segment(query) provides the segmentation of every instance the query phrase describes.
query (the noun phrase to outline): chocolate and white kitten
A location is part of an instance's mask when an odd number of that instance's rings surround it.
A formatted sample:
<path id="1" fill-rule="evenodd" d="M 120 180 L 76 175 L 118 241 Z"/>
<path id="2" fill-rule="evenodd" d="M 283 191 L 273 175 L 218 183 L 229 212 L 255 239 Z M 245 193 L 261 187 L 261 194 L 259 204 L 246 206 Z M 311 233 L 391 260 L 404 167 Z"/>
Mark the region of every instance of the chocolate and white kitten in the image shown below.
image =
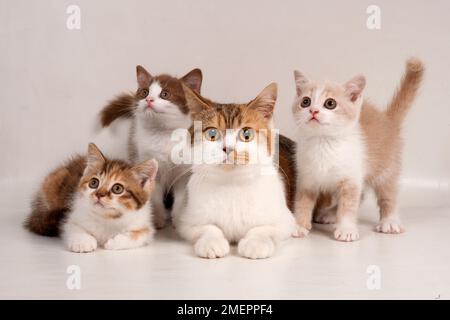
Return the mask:
<path id="1" fill-rule="evenodd" d="M 276 135 L 273 131 L 273 112 L 277 95 L 277 86 L 273 83 L 265 88 L 255 99 L 246 104 L 222 104 L 213 102 L 185 87 L 187 102 L 193 115 L 194 125 L 190 130 L 193 134 L 192 147 L 194 158 L 191 177 L 187 185 L 183 201 L 174 209 L 177 213 L 174 219 L 176 229 L 181 236 L 193 243 L 195 252 L 198 256 L 206 258 L 219 258 L 229 254 L 230 243 L 237 243 L 239 255 L 252 259 L 267 258 L 273 255 L 280 240 L 289 238 L 295 229 L 295 221 L 292 213 L 288 207 L 290 188 L 294 187 L 289 184 L 288 179 L 283 180 L 282 171 L 286 172 L 291 169 L 279 169 L 274 160 Z M 284 156 L 284 164 L 288 164 L 290 157 Z M 292 147 L 291 152 L 295 152 L 293 144 L 288 144 Z M 280 153 L 286 151 L 286 148 L 280 148 Z"/>
<path id="2" fill-rule="evenodd" d="M 407 61 L 405 73 L 398 90 L 385 111 L 379 111 L 362 98 L 366 79 L 362 76 L 358 76 L 343 84 L 310 81 L 298 71 L 294 71 L 297 90 L 297 96 L 292 108 L 295 121 L 299 131 L 297 138 L 298 187 L 295 212 L 298 225 L 296 235 L 302 237 L 307 235 L 312 226 L 313 213 L 315 208 L 315 222 L 336 223 L 334 238 L 341 241 L 353 241 L 358 239 L 357 216 L 363 187 L 368 186 L 374 189 L 380 209 L 380 222 L 376 230 L 385 233 L 401 233 L 403 229 L 396 208 L 397 187 L 401 166 L 401 151 L 402 147 L 401 126 L 406 114 L 413 102 L 420 85 L 424 71 L 422 62 L 414 58 Z"/>
<path id="3" fill-rule="evenodd" d="M 137 165 L 132 166 L 121 160 L 107 160 L 94 144 L 90 144 L 87 156 L 76 156 L 62 166 L 55 170 L 46 177 L 32 204 L 33 211 L 25 222 L 25 227 L 35 233 L 47 236 L 54 236 L 61 235 L 67 248 L 74 252 L 92 252 L 100 245 L 107 249 L 128 249 L 142 246 L 147 244 L 154 234 L 150 200 L 155 181 L 158 165 L 155 160 L 149 160 Z"/>
<path id="4" fill-rule="evenodd" d="M 171 161 L 171 151 L 178 142 L 171 139 L 172 133 L 177 129 L 188 129 L 192 122 L 186 102 L 182 84 L 187 86 L 196 92 L 200 93 L 202 74 L 200 69 L 194 69 L 179 79 L 165 74 L 153 76 L 141 66 L 136 67 L 138 88 L 135 94 L 123 94 L 112 101 L 101 112 L 101 122 L 104 129 L 100 136 L 93 140 L 100 144 L 107 154 L 116 157 L 125 157 L 134 163 L 151 158 L 157 159 L 159 163 L 159 169 L 155 189 L 152 200 L 154 208 L 156 227 L 161 228 L 165 225 L 169 210 L 179 193 L 184 187 L 188 178 L 189 166 L 176 164 Z"/>

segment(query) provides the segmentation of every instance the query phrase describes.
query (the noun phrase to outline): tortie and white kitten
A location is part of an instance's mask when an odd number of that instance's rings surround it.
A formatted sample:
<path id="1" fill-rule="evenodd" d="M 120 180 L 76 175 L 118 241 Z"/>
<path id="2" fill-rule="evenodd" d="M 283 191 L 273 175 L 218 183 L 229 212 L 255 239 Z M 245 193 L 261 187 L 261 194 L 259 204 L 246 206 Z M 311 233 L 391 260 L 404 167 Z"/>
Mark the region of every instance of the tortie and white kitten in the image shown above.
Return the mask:
<path id="1" fill-rule="evenodd" d="M 89 144 L 87 156 L 76 156 L 63 165 L 52 172 L 46 177 L 33 202 L 31 214 L 25 222 L 25 227 L 35 233 L 47 236 L 54 236 L 61 235 L 67 248 L 74 252 L 92 252 L 99 246 L 112 250 L 135 248 L 146 245 L 155 233 L 152 221 L 152 209 L 150 200 L 154 186 L 158 165 L 155 160 L 148 160 L 136 165 L 131 165 L 121 160 L 108 160 L 94 144 Z"/>
<path id="2" fill-rule="evenodd" d="M 403 120 L 415 97 L 423 77 L 424 69 L 422 62 L 414 58 L 407 61 L 406 70 L 398 90 L 384 113 L 379 111 L 362 98 L 366 79 L 360 75 L 342 85 L 334 83 L 309 81 L 301 72 L 295 71 L 297 94 L 292 110 L 298 130 L 297 141 L 298 180 L 295 212 L 298 225 L 295 235 L 301 237 L 306 236 L 312 226 L 313 214 L 315 222 L 324 223 L 336 223 L 334 238 L 343 241 L 353 241 L 358 239 L 357 216 L 362 191 L 365 186 L 373 188 L 377 197 L 380 210 L 380 221 L 376 230 L 385 233 L 401 233 L 403 229 L 396 208 L 397 186 L 400 173 L 402 141 L 400 133 Z"/>
<path id="3" fill-rule="evenodd" d="M 194 69 L 181 78 L 176 78 L 166 74 L 153 76 L 141 66 L 137 66 L 136 71 L 138 86 L 136 93 L 132 94 L 122 94 L 108 104 L 100 113 L 101 122 L 103 129 L 98 137 L 93 140 L 99 144 L 108 156 L 119 158 L 124 158 L 134 163 L 153 158 L 159 162 L 159 168 L 152 200 L 154 208 L 155 223 L 158 228 L 164 227 L 170 209 L 187 182 L 189 170 L 189 166 L 176 164 L 171 161 L 171 153 L 177 141 L 171 139 L 173 132 L 178 129 L 188 129 L 192 122 L 182 86 L 183 84 L 200 94 L 202 74 L 200 69 Z"/>
<path id="4" fill-rule="evenodd" d="M 289 238 L 295 229 L 294 216 L 288 207 L 290 190 L 289 181 L 283 179 L 283 173 L 290 169 L 282 165 L 289 165 L 289 161 L 280 162 L 279 168 L 275 159 L 273 123 L 272 119 L 277 93 L 276 83 L 267 87 L 253 100 L 245 104 L 225 104 L 215 103 L 201 96 L 185 86 L 186 99 L 192 113 L 194 125 L 191 129 L 193 153 L 201 155 L 201 161 L 194 161 L 191 177 L 186 188 L 183 201 L 173 208 L 178 214 L 173 218 L 176 229 L 181 236 L 193 243 L 196 255 L 206 258 L 221 258 L 230 252 L 230 243 L 237 243 L 238 252 L 241 256 L 253 259 L 267 258 L 273 255 L 280 240 Z M 280 147 L 280 157 L 289 158 L 287 154 L 281 155 L 286 150 Z M 197 129 L 195 125 L 196 120 L 202 122 Z M 285 137 L 280 137 L 280 141 L 288 142 Z M 294 152 L 293 143 L 289 152 Z"/>

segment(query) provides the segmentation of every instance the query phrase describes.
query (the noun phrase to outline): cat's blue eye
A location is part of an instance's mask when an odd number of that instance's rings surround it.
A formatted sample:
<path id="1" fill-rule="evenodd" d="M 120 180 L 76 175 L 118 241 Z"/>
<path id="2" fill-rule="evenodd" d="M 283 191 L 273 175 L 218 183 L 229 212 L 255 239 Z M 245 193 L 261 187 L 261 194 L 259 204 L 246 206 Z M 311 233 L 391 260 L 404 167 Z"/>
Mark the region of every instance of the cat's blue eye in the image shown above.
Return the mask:
<path id="1" fill-rule="evenodd" d="M 252 141 L 255 135 L 254 130 L 251 128 L 244 128 L 240 130 L 239 135 L 240 140 L 244 142 L 248 142 Z"/>
<path id="2" fill-rule="evenodd" d="M 205 138 L 210 141 L 217 141 L 219 138 L 219 132 L 217 128 L 209 128 L 205 130 L 204 133 Z"/>

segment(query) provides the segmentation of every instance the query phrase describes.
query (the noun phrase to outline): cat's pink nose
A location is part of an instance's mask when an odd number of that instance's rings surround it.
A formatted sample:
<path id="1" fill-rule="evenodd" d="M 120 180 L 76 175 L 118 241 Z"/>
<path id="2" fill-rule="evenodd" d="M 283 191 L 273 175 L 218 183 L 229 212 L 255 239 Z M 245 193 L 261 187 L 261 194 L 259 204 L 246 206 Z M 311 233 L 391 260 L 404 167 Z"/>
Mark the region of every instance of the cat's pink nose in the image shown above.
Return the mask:
<path id="1" fill-rule="evenodd" d="M 146 100 L 148 107 L 152 107 L 154 102 L 154 99 L 152 98 L 147 98 Z"/>
<path id="2" fill-rule="evenodd" d="M 310 109 L 310 113 L 313 115 L 315 115 L 319 113 L 319 110 L 314 109 Z"/>

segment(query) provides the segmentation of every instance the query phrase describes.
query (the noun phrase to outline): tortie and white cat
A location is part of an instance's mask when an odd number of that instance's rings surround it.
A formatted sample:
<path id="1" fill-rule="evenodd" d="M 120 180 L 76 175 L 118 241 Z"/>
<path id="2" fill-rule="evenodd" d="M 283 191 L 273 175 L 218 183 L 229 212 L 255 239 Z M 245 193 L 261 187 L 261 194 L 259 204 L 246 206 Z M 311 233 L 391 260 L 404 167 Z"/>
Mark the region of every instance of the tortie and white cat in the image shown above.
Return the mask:
<path id="1" fill-rule="evenodd" d="M 417 93 L 424 71 L 422 63 L 416 59 L 409 59 L 399 88 L 385 112 L 378 111 L 362 97 L 366 78 L 358 76 L 343 84 L 309 81 L 301 72 L 295 71 L 297 94 L 292 109 L 297 128 L 296 143 L 274 131 L 273 115 L 277 94 L 276 84 L 269 85 L 254 99 L 244 104 L 230 104 L 216 103 L 200 95 L 202 75 L 198 68 L 179 79 L 166 75 L 153 77 L 141 66 L 137 67 L 138 91 L 120 96 L 101 111 L 101 121 L 106 131 L 119 123 L 126 123 L 127 147 L 119 155 L 129 161 L 107 159 L 92 143 L 86 156 L 78 156 L 53 172 L 46 178 L 33 203 L 33 210 L 25 224 L 28 229 L 39 234 L 51 236 L 61 234 L 69 250 L 77 252 L 91 252 L 100 245 L 107 249 L 123 249 L 141 246 L 147 243 L 153 233 L 153 224 L 163 228 L 168 210 L 172 209 L 173 223 L 180 236 L 192 242 L 197 256 L 216 259 L 228 254 L 231 242 L 237 244 L 239 255 L 253 259 L 272 257 L 279 242 L 292 236 L 305 237 L 314 221 L 320 223 L 336 223 L 335 238 L 342 241 L 358 240 L 357 213 L 363 188 L 370 185 L 375 191 L 380 209 L 380 221 L 376 231 L 387 233 L 399 233 L 403 231 L 396 209 L 396 193 L 401 164 L 401 124 Z M 201 154 L 201 161 L 188 165 L 176 165 L 169 159 L 174 143 L 171 139 L 172 131 L 181 128 L 188 129 L 192 137 L 190 145 L 193 154 Z M 106 155 L 115 154 L 106 146 Z"/>

